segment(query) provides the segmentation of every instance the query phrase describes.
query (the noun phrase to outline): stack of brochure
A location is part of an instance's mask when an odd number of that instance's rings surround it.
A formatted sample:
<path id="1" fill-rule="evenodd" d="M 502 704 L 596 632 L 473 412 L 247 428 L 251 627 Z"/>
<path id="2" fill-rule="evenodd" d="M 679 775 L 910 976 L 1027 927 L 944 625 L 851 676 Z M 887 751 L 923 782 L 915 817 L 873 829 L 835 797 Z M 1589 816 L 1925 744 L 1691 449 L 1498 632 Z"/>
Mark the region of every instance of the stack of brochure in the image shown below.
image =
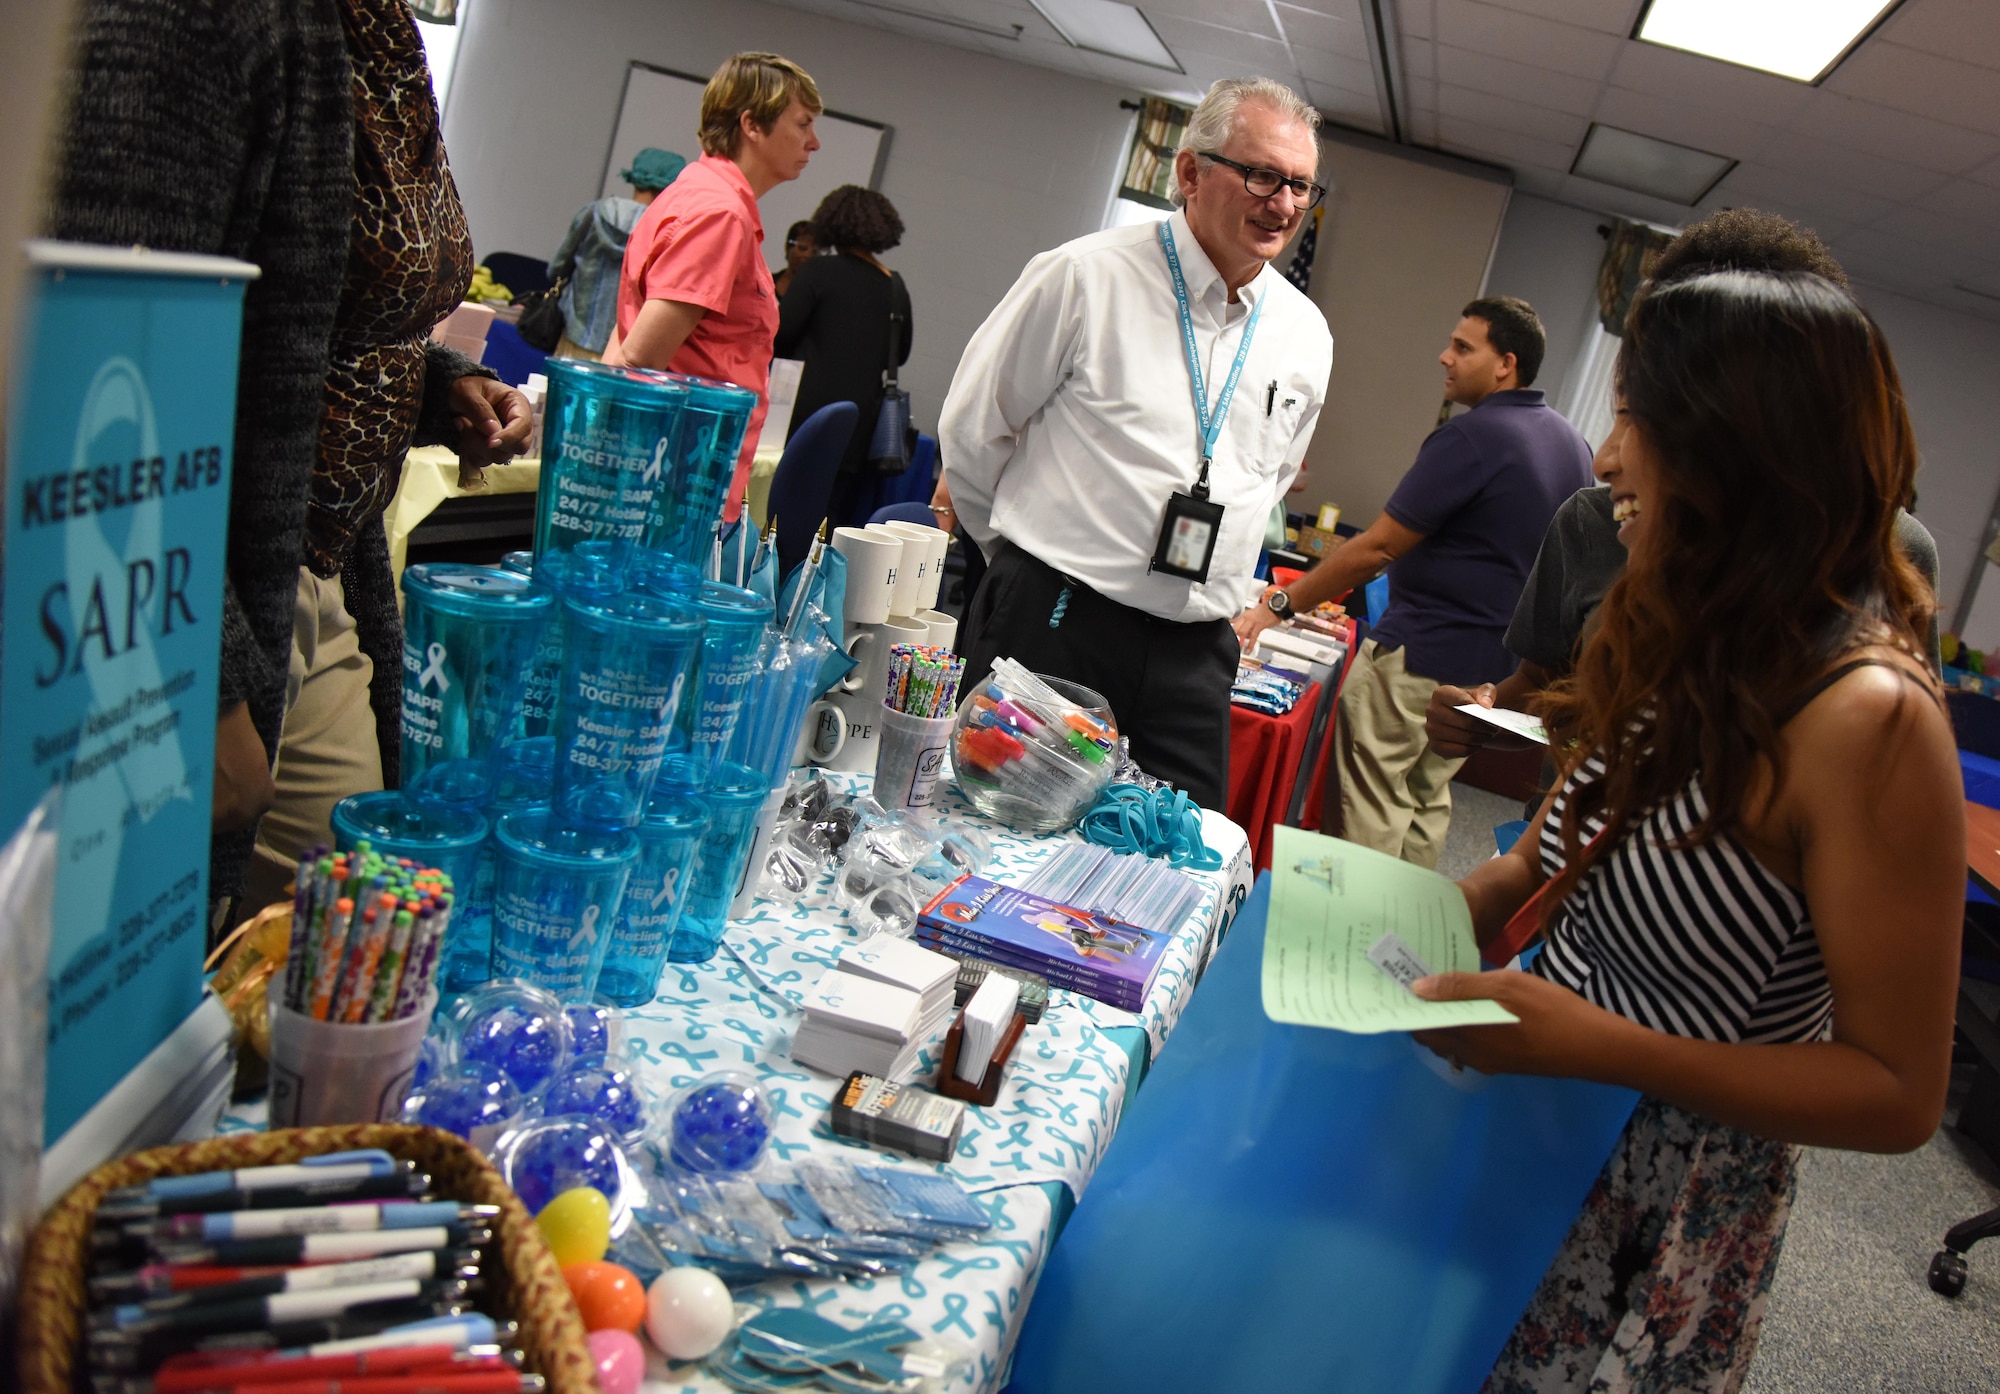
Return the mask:
<path id="1" fill-rule="evenodd" d="M 873 980 L 918 993 L 922 1003 L 918 1031 L 920 1040 L 927 1040 L 944 1022 L 955 1003 L 955 986 L 960 965 L 953 959 L 924 948 L 907 939 L 887 934 L 878 934 L 842 950 L 835 967 L 841 972 Z"/>
<path id="2" fill-rule="evenodd" d="M 1126 1010 L 1139 1011 L 1159 969 L 1169 934 L 1123 921 L 1091 907 L 1037 895 L 969 875 L 937 895 L 921 913 L 916 932 L 919 943 L 1032 971 L 1058 986 Z"/>

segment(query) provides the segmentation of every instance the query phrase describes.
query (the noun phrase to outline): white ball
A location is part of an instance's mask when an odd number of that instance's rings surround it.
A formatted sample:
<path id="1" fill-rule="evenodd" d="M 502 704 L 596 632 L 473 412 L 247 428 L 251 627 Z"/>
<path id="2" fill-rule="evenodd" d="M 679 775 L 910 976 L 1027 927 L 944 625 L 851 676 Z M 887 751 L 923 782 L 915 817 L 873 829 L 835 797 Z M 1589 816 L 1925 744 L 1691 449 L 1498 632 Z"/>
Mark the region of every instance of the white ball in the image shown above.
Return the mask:
<path id="1" fill-rule="evenodd" d="M 653 1342 L 665 1354 L 681 1361 L 702 1358 L 715 1350 L 729 1334 L 734 1324 L 733 1304 L 725 1284 L 710 1271 L 692 1266 L 671 1268 L 660 1274 L 649 1288 L 646 1329 Z"/>

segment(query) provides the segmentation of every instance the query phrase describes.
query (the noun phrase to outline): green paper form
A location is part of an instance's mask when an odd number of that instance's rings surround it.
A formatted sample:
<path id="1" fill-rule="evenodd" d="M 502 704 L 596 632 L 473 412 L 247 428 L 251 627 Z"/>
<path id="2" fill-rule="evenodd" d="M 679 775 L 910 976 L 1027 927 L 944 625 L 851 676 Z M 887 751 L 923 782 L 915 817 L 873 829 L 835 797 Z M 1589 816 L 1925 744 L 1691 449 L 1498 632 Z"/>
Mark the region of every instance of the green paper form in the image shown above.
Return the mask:
<path id="1" fill-rule="evenodd" d="M 1481 971 L 1469 910 L 1457 885 L 1440 874 L 1351 843 L 1283 826 L 1274 829 L 1271 898 L 1262 969 L 1262 1002 L 1270 1020 L 1367 1034 L 1515 1022 L 1517 1017 L 1492 1001 L 1429 1002 L 1416 997 L 1368 957 L 1385 935 L 1394 934 L 1432 973 Z"/>

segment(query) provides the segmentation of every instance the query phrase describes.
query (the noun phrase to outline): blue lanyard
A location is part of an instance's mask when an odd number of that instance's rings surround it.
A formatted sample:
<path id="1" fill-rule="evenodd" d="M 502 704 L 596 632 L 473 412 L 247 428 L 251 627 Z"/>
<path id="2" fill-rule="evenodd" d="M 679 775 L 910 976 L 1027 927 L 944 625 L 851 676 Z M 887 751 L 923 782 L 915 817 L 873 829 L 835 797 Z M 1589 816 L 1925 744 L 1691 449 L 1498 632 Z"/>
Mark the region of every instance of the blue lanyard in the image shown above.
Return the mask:
<path id="1" fill-rule="evenodd" d="M 1158 233 L 1167 261 L 1177 301 L 1185 353 L 1190 374 L 1193 403 L 1202 442 L 1201 470 L 1195 490 L 1195 497 L 1206 499 L 1208 467 L 1223 426 L 1261 314 L 1262 298 L 1253 305 L 1231 369 L 1222 387 L 1212 415 L 1207 408 L 1205 383 L 1192 320 L 1189 296 L 1168 219 L 1158 223 Z"/>

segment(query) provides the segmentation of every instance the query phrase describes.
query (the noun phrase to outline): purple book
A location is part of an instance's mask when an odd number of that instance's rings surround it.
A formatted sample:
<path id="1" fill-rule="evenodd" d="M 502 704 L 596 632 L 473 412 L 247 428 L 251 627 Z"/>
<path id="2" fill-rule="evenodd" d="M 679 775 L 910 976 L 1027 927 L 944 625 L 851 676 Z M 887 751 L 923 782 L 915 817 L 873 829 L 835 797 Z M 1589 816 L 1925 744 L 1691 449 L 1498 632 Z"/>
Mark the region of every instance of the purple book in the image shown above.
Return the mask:
<path id="1" fill-rule="evenodd" d="M 1142 1001 L 1156 975 L 1170 936 L 974 876 L 965 876 L 940 893 L 922 911 L 919 928 L 969 945 L 985 943 L 1005 952 L 1008 960 L 1090 995 L 1092 985 L 1125 1002 Z"/>

